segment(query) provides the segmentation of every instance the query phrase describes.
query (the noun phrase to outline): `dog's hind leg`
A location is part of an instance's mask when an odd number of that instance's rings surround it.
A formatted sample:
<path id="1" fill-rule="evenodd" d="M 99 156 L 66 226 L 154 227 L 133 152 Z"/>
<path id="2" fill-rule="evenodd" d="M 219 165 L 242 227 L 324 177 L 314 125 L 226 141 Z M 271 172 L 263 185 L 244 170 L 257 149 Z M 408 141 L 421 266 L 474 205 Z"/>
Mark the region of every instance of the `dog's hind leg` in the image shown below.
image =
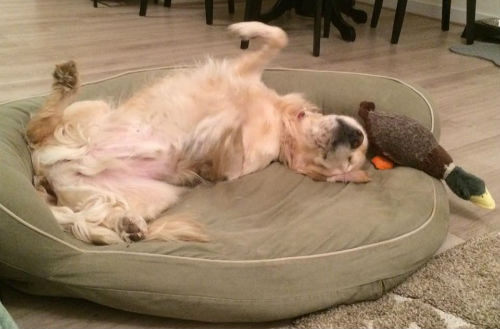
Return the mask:
<path id="1" fill-rule="evenodd" d="M 234 66 L 237 74 L 254 78 L 259 80 L 266 64 L 274 58 L 278 54 L 280 50 L 286 46 L 288 42 L 288 38 L 286 34 L 281 28 L 267 25 L 260 22 L 242 22 L 233 24 L 228 27 L 229 30 L 239 35 L 243 40 L 247 40 L 257 38 L 261 38 L 264 42 L 261 48 L 255 51 L 246 53 L 234 59 Z"/>
<path id="2" fill-rule="evenodd" d="M 201 225 L 195 221 L 190 219 L 186 214 L 180 215 L 176 214 L 160 216 L 160 214 L 176 203 L 179 197 L 185 190 L 185 188 L 171 185 L 162 181 L 147 178 L 133 177 L 123 177 L 118 180 L 112 189 L 119 195 L 122 196 L 128 206 L 128 210 L 118 216 L 109 216 L 104 220 L 103 225 L 113 229 L 119 233 L 122 239 L 136 241 L 144 239 L 198 241 L 202 242 L 209 240 L 203 231 Z"/>
<path id="3" fill-rule="evenodd" d="M 90 242 L 101 245 L 113 244 L 121 242 L 122 239 L 117 232 L 98 224 L 89 222 L 86 221 L 86 212 L 75 212 L 67 206 L 50 206 L 51 211 L 59 224 L 67 230 L 71 232 L 76 238 L 86 242 Z"/>
<path id="4" fill-rule="evenodd" d="M 199 224 L 184 218 L 179 218 L 175 216 L 163 217 L 149 229 L 147 221 L 155 219 L 164 211 L 174 204 L 184 189 L 157 180 L 141 177 L 105 173 L 93 177 L 77 175 L 69 175 L 60 180 L 61 184 L 55 183 L 54 188 L 58 198 L 58 206 L 50 207 L 58 222 L 80 240 L 97 244 L 110 244 L 122 241 L 128 242 L 146 239 L 206 241 L 207 237 L 202 231 Z"/>
<path id="5" fill-rule="evenodd" d="M 27 126 L 26 134 L 28 141 L 31 145 L 35 145 L 43 143 L 47 138 L 53 134 L 56 127 L 62 120 L 63 112 L 65 108 L 73 101 L 74 97 L 78 90 L 79 82 L 77 69 L 74 61 L 70 61 L 56 66 L 53 75 L 54 81 L 52 87 L 52 92 L 42 107 L 33 117 L 30 121 Z"/>

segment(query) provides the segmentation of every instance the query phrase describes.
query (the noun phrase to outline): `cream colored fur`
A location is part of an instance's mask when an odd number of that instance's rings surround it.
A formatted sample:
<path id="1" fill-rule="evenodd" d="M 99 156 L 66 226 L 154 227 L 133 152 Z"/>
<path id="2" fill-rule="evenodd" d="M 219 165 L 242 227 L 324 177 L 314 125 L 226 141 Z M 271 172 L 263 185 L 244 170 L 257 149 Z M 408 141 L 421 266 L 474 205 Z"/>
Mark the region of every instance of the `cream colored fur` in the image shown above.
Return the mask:
<path id="1" fill-rule="evenodd" d="M 53 94 L 28 125 L 27 136 L 33 151 L 32 157 L 35 170 L 35 185 L 45 196 L 57 221 L 79 239 L 96 244 L 107 244 L 147 239 L 208 241 L 208 236 L 198 222 L 185 217 L 161 215 L 190 187 L 203 181 L 232 180 L 264 168 L 274 161 L 279 161 L 293 170 L 318 180 L 367 182 L 369 177 L 360 168 L 364 162 L 367 143 L 366 134 L 354 119 L 342 116 L 319 114 L 317 107 L 298 94 L 279 95 L 261 82 L 263 68 L 287 43 L 287 36 L 281 29 L 256 22 L 232 24 L 229 29 L 244 39 L 263 38 L 263 46 L 255 52 L 247 52 L 237 58 L 217 61 L 212 60 L 192 70 L 168 76 L 140 91 L 124 103 L 115 107 L 101 100 L 71 102 L 78 89 L 78 77 L 75 64 L 70 62 L 57 66 L 54 75 Z M 350 143 L 333 146 L 336 136 L 349 136 Z"/>

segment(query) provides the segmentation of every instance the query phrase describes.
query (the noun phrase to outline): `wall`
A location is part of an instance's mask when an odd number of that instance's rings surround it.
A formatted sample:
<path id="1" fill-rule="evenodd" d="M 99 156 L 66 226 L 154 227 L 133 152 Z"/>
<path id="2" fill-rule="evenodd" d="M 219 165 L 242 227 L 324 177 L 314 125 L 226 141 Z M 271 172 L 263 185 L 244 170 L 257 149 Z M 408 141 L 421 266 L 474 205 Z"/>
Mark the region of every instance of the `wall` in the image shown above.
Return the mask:
<path id="1" fill-rule="evenodd" d="M 409 0 L 408 2 L 406 11 L 409 12 L 425 16 L 437 18 L 441 19 L 441 14 L 442 0 Z M 500 0 L 476 0 L 476 19 L 480 19 L 488 17 L 500 17 Z M 458 23 L 465 24 L 466 16 L 466 0 L 452 0 L 450 20 L 453 22 Z M 395 9 L 396 8 L 397 0 L 386 0 L 382 3 L 384 7 Z M 375 0 L 357 0 L 360 2 L 373 4 Z M 369 17 L 371 17 L 371 12 L 369 12 Z"/>

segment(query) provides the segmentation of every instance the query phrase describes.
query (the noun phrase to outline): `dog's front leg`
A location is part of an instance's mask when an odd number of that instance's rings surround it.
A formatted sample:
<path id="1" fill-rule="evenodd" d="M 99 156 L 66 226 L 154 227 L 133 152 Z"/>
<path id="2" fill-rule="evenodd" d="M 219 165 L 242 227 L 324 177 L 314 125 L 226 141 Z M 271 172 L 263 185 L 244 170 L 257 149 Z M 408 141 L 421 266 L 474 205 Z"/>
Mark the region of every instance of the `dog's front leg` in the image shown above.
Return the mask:
<path id="1" fill-rule="evenodd" d="M 329 182 L 341 182 L 348 183 L 346 182 L 362 183 L 366 183 L 370 181 L 370 179 L 366 171 L 362 170 L 354 170 L 352 171 L 340 174 L 335 174 L 327 178 L 328 183 Z"/>
<path id="2" fill-rule="evenodd" d="M 314 161 L 317 166 L 323 168 L 323 173 L 326 177 L 325 176 L 325 180 L 329 182 L 341 182 L 346 183 L 350 182 L 357 183 L 366 183 L 370 181 L 370 179 L 366 171 L 360 169 L 356 169 L 348 171 L 341 170 L 337 168 L 329 168 L 329 163 L 325 162 L 323 158 L 315 158 Z"/>

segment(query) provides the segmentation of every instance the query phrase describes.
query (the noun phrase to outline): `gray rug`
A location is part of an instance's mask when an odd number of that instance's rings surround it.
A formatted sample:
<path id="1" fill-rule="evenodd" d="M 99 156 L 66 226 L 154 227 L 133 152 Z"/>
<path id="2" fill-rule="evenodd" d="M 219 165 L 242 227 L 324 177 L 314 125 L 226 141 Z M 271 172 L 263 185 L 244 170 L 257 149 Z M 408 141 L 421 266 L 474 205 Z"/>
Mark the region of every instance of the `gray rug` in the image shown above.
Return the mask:
<path id="1" fill-rule="evenodd" d="M 500 328 L 500 235 L 496 233 L 480 238 L 470 240 L 435 257 L 406 281 L 378 300 L 363 302 L 351 305 L 344 305 L 300 318 L 294 321 L 294 328 L 412 328 Z"/>
<path id="2" fill-rule="evenodd" d="M 494 63 L 495 65 L 500 66 L 500 44 L 496 43 L 490 43 L 478 41 L 474 41 L 473 45 L 468 45 L 464 44 L 453 46 L 449 49 L 453 52 L 464 55 L 468 56 L 472 56 L 482 58 L 490 61 Z"/>

